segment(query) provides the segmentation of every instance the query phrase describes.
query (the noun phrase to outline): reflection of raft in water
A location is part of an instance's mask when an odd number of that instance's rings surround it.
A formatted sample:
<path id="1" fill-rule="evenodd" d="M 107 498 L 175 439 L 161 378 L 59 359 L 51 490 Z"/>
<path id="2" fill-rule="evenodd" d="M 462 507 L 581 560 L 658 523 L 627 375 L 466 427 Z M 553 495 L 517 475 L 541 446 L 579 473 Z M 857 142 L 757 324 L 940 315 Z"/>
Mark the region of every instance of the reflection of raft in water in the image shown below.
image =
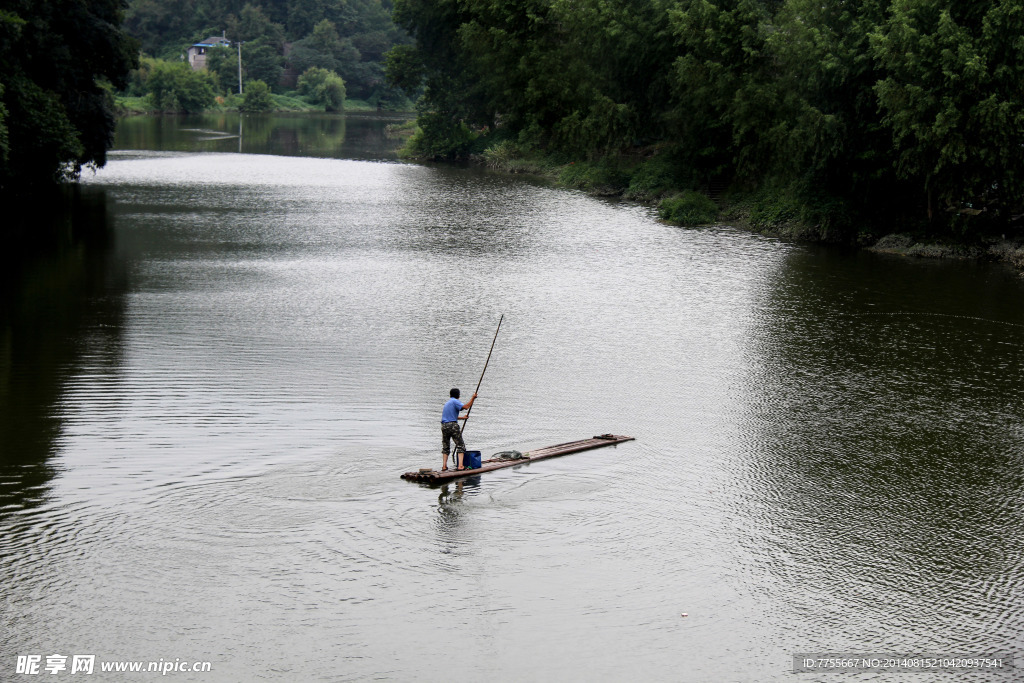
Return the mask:
<path id="1" fill-rule="evenodd" d="M 535 461 L 582 451 L 594 449 L 634 440 L 634 437 L 609 434 L 604 434 L 587 439 L 555 445 L 527 452 L 520 457 L 502 458 L 493 458 L 482 462 L 480 467 L 459 471 L 452 467 L 447 471 L 440 471 L 426 468 L 413 472 L 407 472 L 401 475 L 403 479 L 437 484 L 480 473 L 524 464 Z"/>

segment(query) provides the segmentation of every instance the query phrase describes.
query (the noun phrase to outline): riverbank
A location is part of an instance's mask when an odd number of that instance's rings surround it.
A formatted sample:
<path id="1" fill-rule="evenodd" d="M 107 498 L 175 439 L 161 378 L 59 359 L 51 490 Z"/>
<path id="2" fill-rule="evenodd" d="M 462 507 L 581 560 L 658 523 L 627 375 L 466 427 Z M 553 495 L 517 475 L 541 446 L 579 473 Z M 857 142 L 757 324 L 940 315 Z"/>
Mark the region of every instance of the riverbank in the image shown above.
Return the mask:
<path id="1" fill-rule="evenodd" d="M 324 104 L 314 104 L 309 102 L 296 92 L 270 95 L 272 106 L 264 113 L 326 113 Z M 132 97 L 117 95 L 115 99 L 115 112 L 118 117 L 149 114 L 158 115 L 180 112 L 170 112 L 164 111 L 153 105 L 152 100 L 148 96 Z M 242 95 L 232 94 L 227 96 L 220 96 L 216 98 L 215 106 L 197 113 L 220 112 L 241 112 L 244 99 Z M 377 107 L 363 100 L 346 99 L 342 112 L 365 112 L 378 111 Z"/>
<path id="2" fill-rule="evenodd" d="M 954 259 L 1002 262 L 1024 272 L 1024 240 L 1008 238 L 1004 235 L 961 242 L 951 238 L 937 239 L 926 234 L 907 230 L 891 231 L 877 228 L 859 229 L 836 225 L 782 190 L 739 191 L 722 186 L 701 185 L 675 162 L 670 151 L 651 148 L 594 161 L 564 161 L 551 156 L 527 152 L 507 139 L 469 156 L 472 162 L 499 172 L 539 176 L 558 186 L 581 190 L 596 196 L 616 197 L 657 207 L 660 218 L 666 222 L 689 227 L 725 223 L 757 233 L 800 242 L 845 244 L 877 252 L 916 258 Z"/>
<path id="3" fill-rule="evenodd" d="M 986 260 L 1006 263 L 1024 272 L 1024 242 L 1016 240 L 994 239 L 985 243 L 972 245 L 940 243 L 917 239 L 912 235 L 893 233 L 885 236 L 867 249 L 875 252 L 894 254 L 910 257 L 973 260 Z"/>

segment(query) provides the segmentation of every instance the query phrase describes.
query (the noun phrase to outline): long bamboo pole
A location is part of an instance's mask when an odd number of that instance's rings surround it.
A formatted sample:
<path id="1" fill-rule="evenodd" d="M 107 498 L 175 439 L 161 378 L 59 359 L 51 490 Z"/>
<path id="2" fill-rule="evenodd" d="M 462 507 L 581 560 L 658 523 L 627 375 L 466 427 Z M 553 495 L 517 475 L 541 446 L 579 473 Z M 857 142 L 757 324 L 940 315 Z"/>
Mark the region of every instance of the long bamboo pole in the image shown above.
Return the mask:
<path id="1" fill-rule="evenodd" d="M 503 313 L 499 320 L 499 321 L 487 358 L 476 389 L 473 394 L 477 394 L 482 383 L 483 378 L 486 372 L 493 350 L 503 319 Z M 472 407 L 471 405 L 460 427 L 460 437 L 464 432 L 465 426 L 472 411 Z"/>

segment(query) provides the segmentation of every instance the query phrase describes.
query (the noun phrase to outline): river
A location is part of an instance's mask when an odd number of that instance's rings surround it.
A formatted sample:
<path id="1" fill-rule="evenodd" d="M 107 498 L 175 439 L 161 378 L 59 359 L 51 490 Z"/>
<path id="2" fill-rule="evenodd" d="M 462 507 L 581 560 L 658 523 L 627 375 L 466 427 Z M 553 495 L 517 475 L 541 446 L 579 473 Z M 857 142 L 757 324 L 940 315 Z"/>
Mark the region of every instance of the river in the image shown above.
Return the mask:
<path id="1" fill-rule="evenodd" d="M 93 655 L 96 680 L 150 680 L 99 670 L 111 662 L 176 663 L 173 680 L 793 681 L 795 655 L 1014 655 L 1024 642 L 1024 279 L 1001 265 L 923 260 L 791 243 L 724 226 L 688 229 L 660 223 L 653 209 L 476 169 L 399 163 L 383 117 L 222 117 L 126 119 L 106 168 L 82 174 L 80 221 L 92 235 L 51 254 L 34 256 L 4 283 L 0 340 L 0 679 L 8 680 L 33 657 L 67 656 Z M 500 316 L 505 318 L 466 431 L 468 444 L 485 453 L 536 448 L 609 432 L 637 437 L 634 442 L 480 475 L 440 489 L 402 481 L 401 472 L 440 464 L 439 412 L 452 386 L 473 392 Z M 948 680 L 946 673 L 802 673 L 795 680 Z M 965 670 L 957 681 L 1022 680 L 1006 668 Z M 190 673 L 178 665 L 205 662 L 211 670 Z"/>

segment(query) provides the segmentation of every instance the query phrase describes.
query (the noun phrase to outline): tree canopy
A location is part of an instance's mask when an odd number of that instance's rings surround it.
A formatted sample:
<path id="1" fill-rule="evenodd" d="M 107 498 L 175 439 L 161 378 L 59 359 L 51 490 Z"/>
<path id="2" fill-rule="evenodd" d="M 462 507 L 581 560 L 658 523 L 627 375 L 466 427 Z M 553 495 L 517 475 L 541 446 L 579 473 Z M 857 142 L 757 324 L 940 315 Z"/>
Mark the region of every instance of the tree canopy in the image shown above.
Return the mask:
<path id="1" fill-rule="evenodd" d="M 470 152 L 469 133 L 575 158 L 593 158 L 645 149 L 671 157 L 693 183 L 780 188 L 800 198 L 809 218 L 843 231 L 856 223 L 910 220 L 954 230 L 1006 229 L 1024 210 L 1024 0 L 526 0 L 514 3 L 489 0 L 395 0 L 394 18 L 416 41 L 393 50 L 388 59 L 388 79 L 411 93 L 422 87 L 420 122 L 432 154 L 451 157 Z"/>
<path id="2" fill-rule="evenodd" d="M 110 88 L 124 86 L 137 54 L 137 43 L 121 29 L 124 6 L 120 0 L 0 0 L 0 191 L 22 186 L 46 184 L 77 177 L 83 165 L 104 165 L 116 123 L 112 112 Z"/>

